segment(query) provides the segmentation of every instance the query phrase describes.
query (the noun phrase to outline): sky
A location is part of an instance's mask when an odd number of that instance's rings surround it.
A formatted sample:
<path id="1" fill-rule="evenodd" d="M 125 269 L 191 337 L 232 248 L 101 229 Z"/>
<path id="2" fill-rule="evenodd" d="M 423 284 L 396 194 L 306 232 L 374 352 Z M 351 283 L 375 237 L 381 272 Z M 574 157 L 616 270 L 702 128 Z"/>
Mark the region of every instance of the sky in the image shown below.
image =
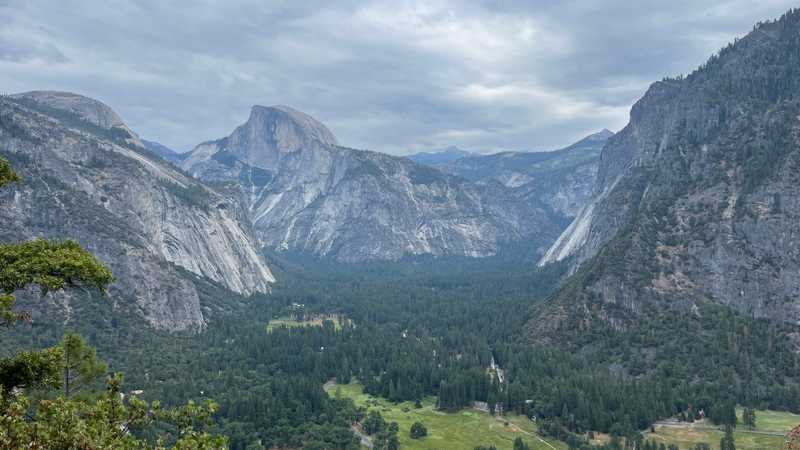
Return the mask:
<path id="1" fill-rule="evenodd" d="M 726 43 L 749 32 L 756 22 L 777 18 L 794 4 L 786 0 L 558 1 L 347 1 L 294 1 L 236 0 L 216 1 L 110 0 L 58 2 L 34 0 L 0 0 L 0 92 L 11 93 L 42 89 L 71 91 L 101 100 L 116 110 L 140 136 L 186 152 L 200 142 L 225 136 L 247 119 L 251 105 L 288 105 L 308 113 L 328 126 L 344 146 L 401 154 L 457 146 L 473 151 L 544 150 L 562 147 L 604 127 L 616 131 L 626 125 L 630 107 L 655 80 L 690 72 Z"/>

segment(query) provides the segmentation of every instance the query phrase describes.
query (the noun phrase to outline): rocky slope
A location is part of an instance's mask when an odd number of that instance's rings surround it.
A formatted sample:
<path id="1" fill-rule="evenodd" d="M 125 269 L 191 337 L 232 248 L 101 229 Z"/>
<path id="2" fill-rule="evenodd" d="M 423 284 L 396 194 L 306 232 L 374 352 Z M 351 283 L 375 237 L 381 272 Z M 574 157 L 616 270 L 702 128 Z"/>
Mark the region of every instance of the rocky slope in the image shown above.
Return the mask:
<path id="1" fill-rule="evenodd" d="M 574 218 L 591 196 L 593 185 L 597 170 L 600 153 L 604 144 L 613 133 L 608 130 L 604 130 L 586 137 L 564 149 L 546 152 L 505 152 L 484 156 L 474 155 L 434 166 L 448 173 L 456 175 L 481 183 L 496 181 L 513 190 L 515 196 L 524 201 L 537 204 L 549 211 L 554 220 L 567 223 Z"/>
<path id="2" fill-rule="evenodd" d="M 171 163 L 177 165 L 179 165 L 182 159 L 182 155 L 174 150 L 158 142 L 142 139 L 141 141 L 146 150 Z"/>
<path id="3" fill-rule="evenodd" d="M 760 24 L 750 34 L 724 49 L 691 75 L 654 83 L 631 110 L 630 124 L 609 140 L 602 153 L 593 197 L 541 262 L 567 260 L 577 272 L 559 293 L 547 307 L 547 317 L 560 320 L 538 320 L 531 325 L 536 331 L 575 326 L 575 319 L 596 317 L 619 328 L 652 305 L 690 311 L 703 302 L 721 303 L 749 315 L 800 325 L 800 165 L 800 13 L 796 9 L 777 21 Z"/>
<path id="4" fill-rule="evenodd" d="M 266 291 L 274 280 L 249 229 L 245 214 L 232 202 L 145 151 L 139 139 L 110 108 L 97 101 L 69 93 L 35 92 L 0 99 L 0 153 L 9 160 L 24 180 L 23 184 L 0 191 L 0 241 L 14 241 L 39 236 L 75 239 L 109 265 L 117 279 L 111 288 L 111 298 L 116 302 L 130 302 L 153 327 L 175 330 L 202 327 L 205 322 L 197 290 L 188 272 L 210 279 L 232 291 L 246 295 Z"/>
<path id="5" fill-rule="evenodd" d="M 519 200 L 499 185 L 478 185 L 402 158 L 340 147 L 328 128 L 307 115 L 284 106 L 268 107 L 254 106 L 247 122 L 225 138 L 197 146 L 180 164 L 183 169 L 202 180 L 234 183 L 240 189 L 242 201 L 249 213 L 259 238 L 268 248 L 304 252 L 350 262 L 379 259 L 395 259 L 408 255 L 449 255 L 478 257 L 496 254 L 504 244 L 528 240 L 530 248 L 544 250 L 558 232 L 558 227 L 541 208 Z"/>

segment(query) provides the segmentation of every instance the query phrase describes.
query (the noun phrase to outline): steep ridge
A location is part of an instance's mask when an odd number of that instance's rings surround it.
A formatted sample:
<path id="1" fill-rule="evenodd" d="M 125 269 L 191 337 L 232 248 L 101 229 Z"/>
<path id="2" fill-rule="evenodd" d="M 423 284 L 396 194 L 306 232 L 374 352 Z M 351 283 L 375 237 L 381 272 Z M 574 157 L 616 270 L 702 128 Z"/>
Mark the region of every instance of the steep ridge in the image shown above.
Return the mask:
<path id="1" fill-rule="evenodd" d="M 178 165 L 182 159 L 182 155 L 174 150 L 158 142 L 142 139 L 141 141 L 146 150 L 147 150 L 159 157 L 173 164 Z"/>
<path id="2" fill-rule="evenodd" d="M 239 127 L 229 137 L 199 145 L 183 161 L 180 167 L 200 179 L 216 182 L 232 182 L 240 189 L 242 201 L 249 213 L 259 238 L 268 248 L 304 252 L 350 262 L 380 259 L 397 259 L 407 255 L 448 255 L 478 257 L 495 255 L 504 244 L 529 240 L 530 247 L 542 252 L 560 230 L 542 209 L 519 200 L 497 184 L 481 186 L 399 157 L 341 147 L 326 127 L 309 116 L 289 108 L 254 106 L 247 122 Z"/>
<path id="3" fill-rule="evenodd" d="M 265 263 L 244 214 L 236 204 L 145 151 L 138 139 L 110 108 L 95 100 L 69 93 L 36 93 L 0 98 L 0 154 L 10 160 L 24 180 L 24 184 L 0 191 L 0 240 L 13 241 L 40 236 L 75 239 L 110 266 L 117 280 L 111 287 L 112 298 L 134 304 L 153 327 L 175 330 L 202 327 L 205 321 L 195 286 L 176 266 L 216 282 L 232 291 L 245 295 L 267 291 L 274 278 Z"/>
<path id="4" fill-rule="evenodd" d="M 467 157 L 473 156 L 473 153 L 454 146 L 444 149 L 436 151 L 420 152 L 408 155 L 406 157 L 417 163 L 435 167 L 439 165 L 448 163 Z"/>
<path id="5" fill-rule="evenodd" d="M 541 262 L 567 260 L 577 272 L 544 310 L 544 319 L 531 322 L 534 334 L 572 327 L 591 316 L 620 328 L 651 306 L 688 311 L 705 302 L 726 305 L 751 316 L 794 325 L 800 324 L 800 182 L 800 10 L 793 10 L 776 21 L 759 24 L 751 33 L 720 51 L 691 75 L 655 82 L 631 110 L 630 124 L 610 139 L 603 150 L 593 197 Z"/>
<path id="6" fill-rule="evenodd" d="M 601 150 L 604 144 L 613 133 L 605 129 L 597 133 L 592 134 L 569 146 L 559 150 L 544 152 L 504 152 L 485 156 L 473 155 L 435 166 L 443 171 L 482 183 L 496 181 L 513 190 L 515 195 L 524 201 L 539 204 L 550 212 L 551 216 L 560 222 L 567 222 L 575 217 L 591 196 Z"/>

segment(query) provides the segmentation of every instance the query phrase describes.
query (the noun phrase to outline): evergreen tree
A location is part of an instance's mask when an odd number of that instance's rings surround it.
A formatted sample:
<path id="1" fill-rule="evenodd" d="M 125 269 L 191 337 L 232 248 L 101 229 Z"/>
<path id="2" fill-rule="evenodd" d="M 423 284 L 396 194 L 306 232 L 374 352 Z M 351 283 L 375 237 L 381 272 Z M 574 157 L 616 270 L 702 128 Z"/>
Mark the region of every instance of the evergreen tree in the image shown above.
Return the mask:
<path id="1" fill-rule="evenodd" d="M 720 450 L 736 450 L 735 442 L 733 434 L 733 429 L 729 424 L 725 429 L 725 434 L 720 442 Z"/>
<path id="2" fill-rule="evenodd" d="M 373 435 L 383 430 L 386 426 L 385 421 L 379 412 L 374 410 L 369 412 L 367 416 L 362 425 L 363 431 L 369 435 Z"/>
<path id="3" fill-rule="evenodd" d="M 104 375 L 107 370 L 107 365 L 97 360 L 95 349 L 88 345 L 84 339 L 79 335 L 74 333 L 67 333 L 62 340 L 61 346 L 63 350 L 63 361 L 62 359 L 63 380 L 62 385 L 64 397 L 69 397 L 79 392 Z"/>
<path id="4" fill-rule="evenodd" d="M 140 431 L 157 422 L 169 423 L 180 431 L 174 448 L 183 449 L 218 449 L 228 446 L 225 438 L 198 431 L 196 427 L 209 425 L 218 405 L 210 401 L 201 406 L 190 403 L 178 409 L 162 409 L 159 402 L 149 404 L 131 395 L 126 402 L 121 394 L 122 376 L 118 374 L 108 378 L 105 393 L 94 402 L 76 401 L 68 398 L 105 373 L 107 366 L 97 361 L 95 351 L 79 335 L 68 333 L 63 339 L 61 345 L 44 350 L 19 352 L 10 357 L 0 358 L 0 449 L 32 448 L 75 448 L 122 449 L 145 448 L 147 444 L 139 440 L 131 431 Z M 113 279 L 107 267 L 73 241 L 53 242 L 39 239 L 25 243 L 0 245 L 0 316 L 5 326 L 12 326 L 17 320 L 29 318 L 26 314 L 13 312 L 14 292 L 29 285 L 38 285 L 43 292 L 54 291 L 77 285 L 84 285 L 103 290 Z M 4 159 L 0 158 L 0 188 L 19 179 Z M 55 400 L 30 401 L 25 390 L 43 390 L 47 393 L 63 389 Z M 160 437 L 158 447 L 165 447 Z"/>
<path id="5" fill-rule="evenodd" d="M 18 175 L 14 172 L 9 163 L 6 159 L 0 157 L 0 188 L 12 183 L 21 181 Z"/>
<path id="6" fill-rule="evenodd" d="M 514 441 L 513 446 L 513 450 L 529 450 L 529 448 L 527 444 L 523 441 L 521 437 L 517 437 Z"/>
<path id="7" fill-rule="evenodd" d="M 410 434 L 411 438 L 418 439 L 427 436 L 428 432 L 426 427 L 420 422 L 414 422 L 410 429 Z"/>
<path id="8" fill-rule="evenodd" d="M 753 408 L 746 407 L 743 409 L 742 420 L 743 424 L 751 429 L 751 430 L 756 428 L 756 414 Z"/>

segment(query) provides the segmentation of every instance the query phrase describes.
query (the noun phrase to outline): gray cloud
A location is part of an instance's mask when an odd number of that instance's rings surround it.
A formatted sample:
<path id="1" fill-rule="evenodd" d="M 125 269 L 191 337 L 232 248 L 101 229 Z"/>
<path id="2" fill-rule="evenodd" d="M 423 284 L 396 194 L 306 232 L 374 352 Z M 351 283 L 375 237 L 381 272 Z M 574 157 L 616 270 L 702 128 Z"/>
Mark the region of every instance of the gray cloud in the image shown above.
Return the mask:
<path id="1" fill-rule="evenodd" d="M 627 121 L 629 108 L 653 80 L 690 71 L 723 45 L 750 30 L 755 22 L 777 17 L 793 5 L 788 1 L 620 1 L 435 1 L 404 2 L 240 1 L 165 2 L 156 0 L 55 2 L 39 0 L 0 1 L 0 82 L 7 93 L 43 88 L 69 90 L 100 99 L 115 108 L 139 134 L 185 151 L 206 139 L 222 137 L 247 118 L 251 104 L 287 104 L 310 113 L 328 125 L 344 145 L 402 154 L 414 150 L 455 145 L 470 149 L 544 149 L 562 146 L 603 127 L 619 130 Z"/>

